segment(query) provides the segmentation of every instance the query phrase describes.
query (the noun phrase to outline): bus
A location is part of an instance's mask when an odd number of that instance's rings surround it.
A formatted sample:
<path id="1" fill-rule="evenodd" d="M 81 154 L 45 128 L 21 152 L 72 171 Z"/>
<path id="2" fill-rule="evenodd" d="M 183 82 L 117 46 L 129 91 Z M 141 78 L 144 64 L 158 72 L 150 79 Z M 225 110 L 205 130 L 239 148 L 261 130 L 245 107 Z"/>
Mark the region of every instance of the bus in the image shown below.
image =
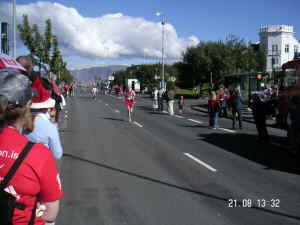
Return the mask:
<path id="1" fill-rule="evenodd" d="M 298 57 L 293 60 L 283 64 L 282 68 L 285 74 L 283 79 L 282 82 L 285 86 L 292 87 L 300 88 L 300 54 Z"/>
<path id="2" fill-rule="evenodd" d="M 232 90 L 239 88 L 241 92 L 242 96 L 243 96 L 250 101 L 251 96 L 253 92 L 260 91 L 264 85 L 262 82 L 263 74 L 262 72 L 248 72 L 248 73 L 228 74 L 224 75 L 224 85 L 227 89 Z"/>

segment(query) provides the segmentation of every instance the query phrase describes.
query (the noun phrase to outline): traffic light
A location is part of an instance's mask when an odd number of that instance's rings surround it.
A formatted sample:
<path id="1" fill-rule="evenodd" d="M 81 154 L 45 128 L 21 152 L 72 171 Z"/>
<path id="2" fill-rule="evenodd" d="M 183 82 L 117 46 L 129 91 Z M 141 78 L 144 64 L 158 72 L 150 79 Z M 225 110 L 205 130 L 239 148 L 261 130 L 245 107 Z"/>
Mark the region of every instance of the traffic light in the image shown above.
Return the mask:
<path id="1" fill-rule="evenodd" d="M 262 78 L 262 74 L 256 74 L 256 78 L 257 80 L 261 80 Z"/>

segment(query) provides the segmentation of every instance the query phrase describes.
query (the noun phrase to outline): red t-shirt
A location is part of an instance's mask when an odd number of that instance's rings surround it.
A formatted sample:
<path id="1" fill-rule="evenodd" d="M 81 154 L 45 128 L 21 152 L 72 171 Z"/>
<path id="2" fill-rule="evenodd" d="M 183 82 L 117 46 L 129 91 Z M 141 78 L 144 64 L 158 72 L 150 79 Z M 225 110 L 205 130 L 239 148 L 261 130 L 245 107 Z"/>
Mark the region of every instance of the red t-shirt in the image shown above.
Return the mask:
<path id="1" fill-rule="evenodd" d="M 16 225 L 27 225 L 30 219 L 37 195 L 38 195 L 38 201 L 44 203 L 58 200 L 62 197 L 63 193 L 61 186 L 59 175 L 57 171 L 56 163 L 50 150 L 43 145 L 39 143 L 34 145 L 5 189 L 19 199 L 16 201 L 26 205 L 25 210 L 15 209 L 14 213 L 13 224 Z M 7 127 L 3 129 L 2 133 L 0 133 L 0 180 L 1 182 L 29 140 L 20 134 L 16 129 Z M 36 218 L 34 225 L 43 225 L 44 221 L 40 218 Z"/>

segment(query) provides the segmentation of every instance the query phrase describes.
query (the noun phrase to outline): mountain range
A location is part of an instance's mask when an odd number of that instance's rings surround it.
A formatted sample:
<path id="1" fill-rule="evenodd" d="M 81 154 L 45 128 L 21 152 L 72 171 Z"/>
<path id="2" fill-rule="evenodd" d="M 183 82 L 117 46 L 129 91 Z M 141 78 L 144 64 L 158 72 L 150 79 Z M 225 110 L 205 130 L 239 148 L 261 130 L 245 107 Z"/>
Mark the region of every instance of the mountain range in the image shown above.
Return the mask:
<path id="1" fill-rule="evenodd" d="M 71 73 L 74 78 L 79 82 L 87 83 L 89 82 L 93 82 L 97 80 L 103 80 L 107 78 L 108 76 L 114 74 L 112 73 L 120 70 L 124 70 L 129 66 L 119 65 L 109 65 L 107 66 L 99 66 L 95 67 L 87 68 L 76 70 L 72 70 Z"/>

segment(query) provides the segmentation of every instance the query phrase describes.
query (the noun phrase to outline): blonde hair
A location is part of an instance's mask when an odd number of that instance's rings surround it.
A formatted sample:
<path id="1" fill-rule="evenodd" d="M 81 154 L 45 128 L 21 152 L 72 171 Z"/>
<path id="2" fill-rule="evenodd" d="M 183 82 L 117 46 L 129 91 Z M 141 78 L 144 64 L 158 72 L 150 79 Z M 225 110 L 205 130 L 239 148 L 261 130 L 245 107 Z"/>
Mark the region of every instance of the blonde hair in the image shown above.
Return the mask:
<path id="1" fill-rule="evenodd" d="M 213 91 L 211 93 L 211 99 L 216 99 L 217 97 L 216 93 L 217 92 Z"/>

